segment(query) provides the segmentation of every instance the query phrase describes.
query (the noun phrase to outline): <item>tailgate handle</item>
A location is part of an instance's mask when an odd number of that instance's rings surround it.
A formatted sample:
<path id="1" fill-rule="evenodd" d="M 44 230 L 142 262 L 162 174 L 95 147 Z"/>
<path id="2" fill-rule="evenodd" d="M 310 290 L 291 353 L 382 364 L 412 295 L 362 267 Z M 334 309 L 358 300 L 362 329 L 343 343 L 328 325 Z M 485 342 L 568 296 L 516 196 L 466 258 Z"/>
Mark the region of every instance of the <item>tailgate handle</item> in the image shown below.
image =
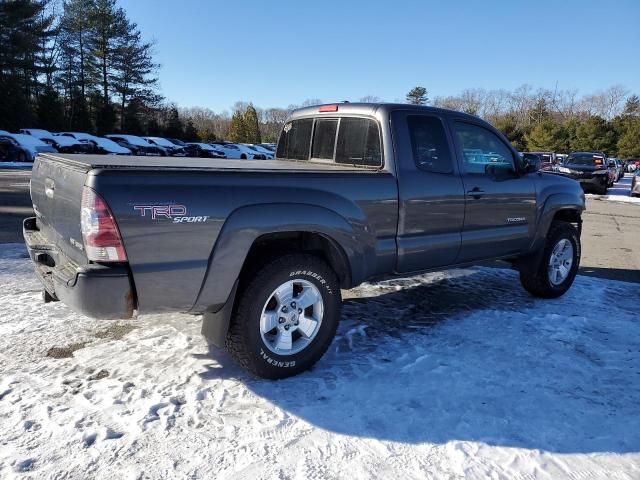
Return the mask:
<path id="1" fill-rule="evenodd" d="M 54 180 L 50 178 L 46 178 L 45 181 L 45 194 L 47 197 L 52 199 L 54 195 L 55 185 L 55 184 Z"/>

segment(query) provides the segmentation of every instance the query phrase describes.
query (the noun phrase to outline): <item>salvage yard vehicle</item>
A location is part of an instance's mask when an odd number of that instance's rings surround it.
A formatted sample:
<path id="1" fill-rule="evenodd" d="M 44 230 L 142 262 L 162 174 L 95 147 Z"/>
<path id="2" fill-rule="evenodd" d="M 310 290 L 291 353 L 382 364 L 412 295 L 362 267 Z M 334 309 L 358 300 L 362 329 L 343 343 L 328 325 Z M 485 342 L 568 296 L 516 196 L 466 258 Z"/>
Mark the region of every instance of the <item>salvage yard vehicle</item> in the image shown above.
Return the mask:
<path id="1" fill-rule="evenodd" d="M 380 104 L 333 104 L 295 110 L 283 127 L 274 160 L 235 162 L 216 159 L 39 155 L 32 173 L 31 192 L 35 216 L 24 220 L 24 238 L 38 275 L 44 286 L 44 301 L 61 300 L 78 312 L 97 318 L 117 319 L 155 312 L 184 312 L 203 315 L 203 334 L 213 344 L 226 347 L 237 362 L 257 376 L 274 379 L 288 377 L 308 369 L 321 358 L 334 337 L 341 314 L 341 291 L 377 278 L 445 269 L 500 258 L 518 270 L 523 287 L 534 296 L 553 299 L 564 294 L 574 282 L 580 259 L 581 216 L 586 204 L 579 183 L 552 173 L 539 172 L 539 158 L 519 155 L 502 134 L 478 117 L 448 110 L 408 105 Z"/>
<path id="2" fill-rule="evenodd" d="M 142 138 L 151 144 L 158 146 L 164 149 L 171 156 L 186 156 L 185 149 L 181 146 L 179 146 L 172 142 L 167 139 L 160 137 L 144 137 Z"/>
<path id="3" fill-rule="evenodd" d="M 186 143 L 184 147 L 187 156 L 191 157 L 208 158 L 227 158 L 224 152 L 207 143 L 191 142 L 193 143 Z"/>
<path id="4" fill-rule="evenodd" d="M 43 129 L 21 129 L 21 133 L 33 136 L 54 147 L 58 152 L 65 153 L 89 153 L 87 145 L 73 138 L 62 135 L 55 135 L 48 131 Z"/>
<path id="5" fill-rule="evenodd" d="M 58 152 L 54 147 L 30 135 L 22 134 L 15 134 L 7 133 L 5 134 L 0 134 L 0 160 L 5 161 L 28 162 L 33 162 L 36 156 L 40 153 Z"/>
<path id="6" fill-rule="evenodd" d="M 130 150 L 134 155 L 147 156 L 168 156 L 167 150 L 157 145 L 151 144 L 141 137 L 123 134 L 110 134 L 105 136 L 105 137 L 115 142 L 121 146 Z"/>
<path id="7" fill-rule="evenodd" d="M 264 155 L 247 147 L 247 146 L 241 144 L 225 143 L 215 142 L 210 144 L 217 150 L 222 151 L 226 156 L 226 158 L 235 159 L 265 159 L 267 155 Z"/>
<path id="8" fill-rule="evenodd" d="M 606 158 L 604 154 L 600 152 L 572 152 L 564 162 L 562 166 L 557 167 L 556 172 L 567 177 L 577 180 L 585 191 L 591 191 L 603 195 L 607 193 L 608 188 L 614 184 L 616 173 L 615 168 L 606 163 Z"/>

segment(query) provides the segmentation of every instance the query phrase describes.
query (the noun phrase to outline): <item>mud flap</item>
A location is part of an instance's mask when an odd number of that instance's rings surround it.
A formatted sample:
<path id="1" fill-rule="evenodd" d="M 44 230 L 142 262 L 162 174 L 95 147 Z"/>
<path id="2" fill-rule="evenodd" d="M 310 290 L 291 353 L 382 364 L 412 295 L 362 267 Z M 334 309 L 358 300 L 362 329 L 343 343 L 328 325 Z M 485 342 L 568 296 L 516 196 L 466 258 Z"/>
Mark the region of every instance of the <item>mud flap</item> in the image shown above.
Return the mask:
<path id="1" fill-rule="evenodd" d="M 220 348 L 224 348 L 227 334 L 231 320 L 237 289 L 238 289 L 239 279 L 236 279 L 230 294 L 227 300 L 222 308 L 216 312 L 204 312 L 203 317 L 201 332 L 207 341 Z"/>

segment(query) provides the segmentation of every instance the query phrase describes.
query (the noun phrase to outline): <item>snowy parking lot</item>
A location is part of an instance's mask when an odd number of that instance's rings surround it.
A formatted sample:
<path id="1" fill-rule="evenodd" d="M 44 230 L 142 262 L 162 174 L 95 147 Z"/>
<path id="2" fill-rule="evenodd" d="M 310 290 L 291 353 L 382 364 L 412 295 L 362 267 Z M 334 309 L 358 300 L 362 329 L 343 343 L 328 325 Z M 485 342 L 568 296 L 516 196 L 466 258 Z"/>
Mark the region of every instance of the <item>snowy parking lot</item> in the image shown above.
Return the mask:
<path id="1" fill-rule="evenodd" d="M 521 289 L 515 271 L 491 268 L 462 269 L 366 285 L 348 293 L 338 334 L 326 356 L 310 372 L 279 382 L 256 380 L 234 365 L 223 351 L 208 347 L 200 335 L 199 318 L 179 315 L 148 316 L 120 323 L 92 320 L 73 313 L 62 303 L 42 304 L 39 287 L 23 245 L 0 244 L 0 478 L 302 478 L 579 478 L 640 479 L 640 328 L 637 284 L 579 276 L 573 288 L 561 300 L 534 300 Z"/>

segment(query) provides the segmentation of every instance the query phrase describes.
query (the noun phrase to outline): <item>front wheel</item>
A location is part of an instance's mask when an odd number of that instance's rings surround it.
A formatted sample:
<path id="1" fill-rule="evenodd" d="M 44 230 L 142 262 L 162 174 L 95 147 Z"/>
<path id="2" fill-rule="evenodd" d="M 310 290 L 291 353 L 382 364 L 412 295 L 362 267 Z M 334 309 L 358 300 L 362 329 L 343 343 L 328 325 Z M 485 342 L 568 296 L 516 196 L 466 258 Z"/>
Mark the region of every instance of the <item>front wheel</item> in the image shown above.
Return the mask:
<path id="1" fill-rule="evenodd" d="M 329 346 L 335 334 L 340 317 L 341 307 L 340 287 L 336 274 L 321 258 L 306 254 L 293 254 L 281 257 L 266 265 L 250 278 L 239 298 L 235 314 L 226 339 L 226 347 L 235 361 L 258 377 L 276 379 L 290 377 L 308 369 L 320 359 Z"/>
<path id="2" fill-rule="evenodd" d="M 580 260 L 581 248 L 580 239 L 576 228 L 569 222 L 553 222 L 549 230 L 544 250 L 539 263 L 533 270 L 520 272 L 520 280 L 525 290 L 535 296 L 543 298 L 557 298 L 564 294 L 571 286 L 577 273 Z"/>

